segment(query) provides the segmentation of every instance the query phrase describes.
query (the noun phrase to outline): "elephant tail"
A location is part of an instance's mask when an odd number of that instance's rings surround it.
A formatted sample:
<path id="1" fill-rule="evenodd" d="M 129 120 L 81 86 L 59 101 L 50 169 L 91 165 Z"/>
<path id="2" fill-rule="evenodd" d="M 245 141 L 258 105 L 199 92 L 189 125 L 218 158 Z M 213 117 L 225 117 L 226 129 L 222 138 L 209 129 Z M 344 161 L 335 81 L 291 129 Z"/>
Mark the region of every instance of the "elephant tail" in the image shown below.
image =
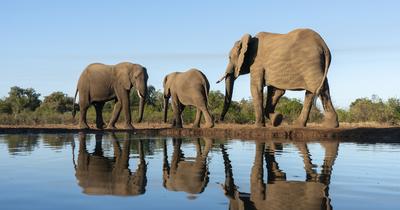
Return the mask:
<path id="1" fill-rule="evenodd" d="M 208 102 L 209 88 L 210 87 L 205 86 L 204 87 L 205 95 Z"/>
<path id="2" fill-rule="evenodd" d="M 206 98 L 207 102 L 208 105 L 209 93 L 210 87 L 209 83 L 207 79 L 205 79 L 205 85 L 203 86 L 204 88 Z"/>
<path id="3" fill-rule="evenodd" d="M 316 97 L 317 96 L 319 95 L 322 88 L 327 78 L 327 75 L 328 71 L 331 61 L 331 55 L 330 51 L 324 42 L 323 53 L 323 55 L 325 59 L 324 62 L 325 65 L 324 70 L 324 74 L 320 84 L 316 90 L 315 93 Z"/>
<path id="4" fill-rule="evenodd" d="M 78 89 L 77 87 L 74 98 L 73 102 L 72 106 L 73 105 L 72 117 L 75 118 L 76 112 L 76 105 L 75 107 L 76 98 L 78 93 Z"/>

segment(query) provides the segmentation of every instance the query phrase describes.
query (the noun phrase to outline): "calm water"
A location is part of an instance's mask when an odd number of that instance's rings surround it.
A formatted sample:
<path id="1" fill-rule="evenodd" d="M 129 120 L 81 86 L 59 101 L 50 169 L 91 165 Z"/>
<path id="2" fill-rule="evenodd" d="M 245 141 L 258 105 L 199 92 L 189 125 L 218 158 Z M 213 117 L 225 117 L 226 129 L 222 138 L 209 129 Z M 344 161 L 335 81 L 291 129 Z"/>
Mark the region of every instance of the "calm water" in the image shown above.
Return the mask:
<path id="1" fill-rule="evenodd" d="M 0 210 L 15 209 L 75 209 L 191 209 L 308 209 L 400 209 L 400 144 L 364 144 L 329 142 L 299 143 L 262 141 L 225 140 L 202 138 L 143 138 L 126 134 L 58 134 L 0 135 Z"/>

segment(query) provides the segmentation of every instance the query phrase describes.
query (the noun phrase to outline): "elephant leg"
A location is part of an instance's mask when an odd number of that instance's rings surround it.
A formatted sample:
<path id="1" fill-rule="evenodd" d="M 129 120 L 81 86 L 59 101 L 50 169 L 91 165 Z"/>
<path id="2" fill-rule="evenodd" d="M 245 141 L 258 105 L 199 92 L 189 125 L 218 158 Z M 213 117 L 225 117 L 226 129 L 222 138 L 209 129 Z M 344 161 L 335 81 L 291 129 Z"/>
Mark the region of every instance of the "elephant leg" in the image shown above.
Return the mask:
<path id="1" fill-rule="evenodd" d="M 181 110 L 180 102 L 176 99 L 178 97 L 174 96 L 172 100 L 172 107 L 174 115 L 174 122 L 173 127 L 178 128 L 182 128 L 182 119 L 181 114 L 183 110 Z"/>
<path id="2" fill-rule="evenodd" d="M 264 153 L 265 157 L 264 157 L 267 164 L 268 178 L 269 181 L 286 180 L 286 173 L 281 170 L 280 171 L 279 165 L 275 158 L 276 144 L 271 142 L 266 149 L 266 152 Z"/>
<path id="3" fill-rule="evenodd" d="M 81 129 L 88 129 L 89 127 L 87 123 L 87 116 L 86 118 L 88 107 L 89 109 L 90 105 L 88 102 L 83 101 L 81 102 L 80 100 L 79 104 L 80 108 L 80 112 L 79 127 Z"/>
<path id="4" fill-rule="evenodd" d="M 253 104 L 255 112 L 255 126 L 258 127 L 263 127 L 265 126 L 265 122 L 263 104 L 263 97 L 264 79 L 263 72 L 259 71 L 256 71 L 256 73 L 251 72 L 251 93 L 253 100 Z"/>
<path id="5" fill-rule="evenodd" d="M 206 124 L 205 123 L 205 128 L 210 128 L 214 127 L 214 123 L 213 118 L 210 113 L 207 107 L 207 104 L 205 102 L 201 102 L 203 103 L 199 106 L 199 108 L 203 114 L 205 118 Z"/>
<path id="6" fill-rule="evenodd" d="M 280 125 L 282 121 L 283 117 L 282 114 L 278 113 L 275 113 L 275 109 L 278 102 L 281 97 L 285 94 L 285 90 L 281 89 L 278 89 L 272 86 L 268 86 L 267 91 L 268 91 L 267 96 L 266 106 L 265 109 L 266 116 L 269 120 L 270 118 L 271 125 L 275 127 Z"/>
<path id="7" fill-rule="evenodd" d="M 193 128 L 199 128 L 200 126 L 200 121 L 202 114 L 201 110 L 198 108 L 197 108 L 196 112 L 196 116 L 195 120 L 193 124 Z"/>
<path id="8" fill-rule="evenodd" d="M 308 148 L 306 143 L 302 143 L 298 142 L 300 143 L 294 143 L 295 145 L 298 149 L 299 150 L 302 157 L 303 158 L 304 168 L 306 172 L 306 181 L 316 181 L 317 177 L 317 173 L 315 169 L 315 165 L 312 164 L 312 160 L 310 156 L 311 156 Z"/>
<path id="9" fill-rule="evenodd" d="M 131 117 L 130 106 L 129 95 L 129 91 L 123 90 L 125 91 L 121 91 L 120 99 L 123 111 L 124 111 L 125 119 L 125 125 L 122 127 L 125 129 L 130 129 L 130 130 L 134 129 L 134 128 L 131 123 Z"/>
<path id="10" fill-rule="evenodd" d="M 256 144 L 255 155 L 253 165 L 251 169 L 250 182 L 250 191 L 252 199 L 257 199 L 261 200 L 265 199 L 266 187 L 265 183 L 264 182 L 264 162 L 263 158 L 265 153 L 265 143 L 257 142 Z"/>
<path id="11" fill-rule="evenodd" d="M 326 79 L 323 86 L 321 91 L 320 96 L 322 103 L 324 111 L 324 119 L 323 126 L 325 127 L 334 128 L 339 127 L 338 117 L 336 112 L 332 104 L 330 93 L 329 89 L 328 80 Z"/>
<path id="12" fill-rule="evenodd" d="M 103 128 L 105 124 L 103 120 L 102 112 L 104 105 L 104 103 L 103 102 L 99 102 L 94 104 L 96 112 L 96 127 L 99 129 L 103 129 Z"/>
<path id="13" fill-rule="evenodd" d="M 307 122 L 309 117 L 309 115 L 313 102 L 315 95 L 315 94 L 309 91 L 306 91 L 305 96 L 305 98 L 302 110 L 298 119 L 296 120 L 295 125 L 301 127 L 306 127 Z"/>
<path id="14" fill-rule="evenodd" d="M 338 154 L 339 142 L 337 141 L 327 141 L 320 144 L 325 148 L 325 155 L 322 167 L 321 174 L 319 178 L 319 181 L 328 185 L 330 181 L 332 170 L 334 163 Z"/>
<path id="15" fill-rule="evenodd" d="M 119 117 L 122 107 L 121 103 L 120 101 L 116 101 L 116 103 L 115 103 L 113 111 L 112 116 L 107 127 L 109 129 L 116 129 L 115 124 L 117 120 Z"/>
<path id="16" fill-rule="evenodd" d="M 183 112 L 185 108 L 185 107 L 186 106 L 181 103 L 179 103 L 179 110 L 180 114 L 179 112 L 180 120 L 183 127 L 184 120 L 183 119 Z"/>

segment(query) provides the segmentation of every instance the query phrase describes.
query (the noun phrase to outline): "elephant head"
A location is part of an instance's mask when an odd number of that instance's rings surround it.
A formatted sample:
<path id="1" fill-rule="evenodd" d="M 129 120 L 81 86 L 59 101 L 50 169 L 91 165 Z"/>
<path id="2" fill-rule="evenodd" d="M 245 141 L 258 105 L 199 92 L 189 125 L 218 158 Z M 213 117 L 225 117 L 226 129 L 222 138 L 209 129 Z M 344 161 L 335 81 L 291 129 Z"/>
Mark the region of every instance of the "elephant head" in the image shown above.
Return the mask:
<path id="1" fill-rule="evenodd" d="M 240 75 L 249 73 L 248 65 L 247 67 L 246 62 L 248 56 L 249 42 L 251 41 L 251 37 L 249 34 L 245 34 L 240 40 L 235 43 L 229 54 L 229 62 L 224 75 L 217 83 L 218 83 L 225 79 L 225 97 L 223 110 L 220 117 L 220 120 L 223 121 L 231 103 L 234 84 L 235 79 Z"/>
<path id="2" fill-rule="evenodd" d="M 141 122 L 143 118 L 143 114 L 144 110 L 145 100 L 147 96 L 147 84 L 148 78 L 147 69 L 144 67 L 138 64 L 133 64 L 129 63 L 129 65 L 124 68 L 119 69 L 115 71 L 116 73 L 116 77 L 117 79 L 120 83 L 126 90 L 130 90 L 133 85 L 137 91 L 137 93 L 140 99 L 139 106 L 139 117 L 138 122 Z"/>
<path id="3" fill-rule="evenodd" d="M 164 94 L 164 124 L 167 121 L 168 105 L 169 98 L 171 97 L 171 90 L 170 90 L 173 83 L 176 73 L 177 72 L 166 75 L 163 81 Z"/>

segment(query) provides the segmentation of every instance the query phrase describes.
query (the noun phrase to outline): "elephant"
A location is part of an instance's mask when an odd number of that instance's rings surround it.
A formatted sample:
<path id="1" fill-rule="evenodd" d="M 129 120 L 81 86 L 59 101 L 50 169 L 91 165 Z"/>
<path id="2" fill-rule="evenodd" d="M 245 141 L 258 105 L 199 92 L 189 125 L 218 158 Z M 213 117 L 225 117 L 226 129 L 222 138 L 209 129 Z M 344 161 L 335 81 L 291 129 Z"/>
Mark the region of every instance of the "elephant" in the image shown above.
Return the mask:
<path id="1" fill-rule="evenodd" d="M 297 29 L 285 34 L 262 32 L 253 37 L 249 34 L 245 34 L 239 41 L 236 41 L 229 54 L 229 61 L 225 73 L 217 83 L 225 79 L 225 95 L 224 106 L 219 120 L 223 121 L 231 103 L 234 84 L 234 81 L 241 75 L 250 73 L 250 80 L 251 92 L 255 113 L 255 127 L 261 127 L 265 126 L 265 117 L 270 118 L 270 123 L 274 126 L 278 126 L 282 120 L 282 115 L 275 112 L 275 108 L 281 96 L 283 96 L 286 90 L 306 90 L 303 108 L 299 117 L 294 124 L 300 127 L 305 127 L 307 123 L 309 115 L 315 96 L 320 96 L 325 113 L 323 125 L 325 127 L 335 128 L 339 126 L 337 114 L 332 104 L 327 77 L 328 70 L 331 60 L 331 54 L 329 49 L 322 37 L 316 32 L 310 29 Z M 264 86 L 267 86 L 267 99 L 264 107 Z"/>
<path id="2" fill-rule="evenodd" d="M 288 209 L 327 210 L 332 209 L 329 196 L 329 187 L 333 164 L 337 156 L 339 143 L 335 141 L 321 143 L 325 150 L 325 157 L 320 174 L 317 173 L 313 167 L 308 149 L 306 143 L 297 143 L 294 145 L 298 148 L 303 159 L 306 176 L 305 181 L 288 181 L 284 172 L 278 168 L 279 166 L 275 159 L 275 152 L 279 145 L 271 142 L 268 146 L 263 142 L 256 142 L 255 156 L 250 179 L 250 193 L 240 192 L 234 183 L 231 163 L 226 149 L 221 144 L 225 168 L 225 182 L 222 186 L 225 195 L 229 200 L 229 209 L 255 209 L 259 210 L 266 209 Z M 266 184 L 263 179 L 264 175 L 264 161 L 266 162 L 268 182 Z"/>
<path id="3" fill-rule="evenodd" d="M 79 186 L 83 188 L 83 193 L 91 195 L 107 195 L 130 196 L 140 195 L 145 193 L 145 187 L 147 183 L 146 170 L 147 172 L 147 165 L 145 160 L 142 140 L 138 141 L 139 154 L 138 165 L 136 170 L 133 174 L 129 168 L 129 160 L 131 141 L 127 132 L 122 149 L 116 136 L 112 133 L 111 137 L 114 150 L 114 158 L 105 157 L 102 147 L 102 134 L 96 134 L 96 140 L 94 153 L 89 153 L 86 146 L 86 134 L 81 132 L 79 135 L 79 151 L 77 165 L 73 159 L 75 171 L 75 175 Z"/>
<path id="4" fill-rule="evenodd" d="M 114 110 L 113 111 L 112 116 L 107 126 L 108 129 L 116 129 L 115 124 L 119 117 L 122 108 L 124 110 L 125 120 L 124 129 L 134 129 L 131 123 L 130 104 L 129 98 L 131 87 L 135 87 L 140 98 L 139 109 L 139 118 L 138 123 L 142 121 L 146 95 L 147 97 L 147 84 L 148 76 L 146 68 L 140 65 L 127 62 L 123 62 L 115 65 L 107 65 L 99 63 L 94 63 L 87 66 L 80 76 L 75 95 L 74 104 L 79 91 L 79 105 L 80 111 L 79 128 L 84 129 L 89 128 L 86 118 L 86 114 L 89 106 L 93 104 L 96 110 L 96 127 L 101 130 L 105 124 L 103 121 L 102 112 L 105 102 L 112 100 L 115 100 Z M 75 105 L 72 113 L 74 118 L 76 112 Z"/>
<path id="5" fill-rule="evenodd" d="M 163 81 L 164 93 L 164 124 L 167 120 L 168 102 L 170 97 L 172 97 L 172 106 L 174 114 L 174 120 L 173 127 L 182 128 L 182 118 L 181 116 L 186 104 L 187 105 L 191 105 L 197 107 L 196 117 L 192 127 L 199 128 L 202 114 L 204 114 L 205 120 L 206 122 L 205 127 L 210 128 L 214 127 L 213 117 L 210 114 L 208 107 L 208 95 L 210 87 L 209 83 L 205 75 L 199 70 L 194 68 L 184 72 L 174 72 L 169 74 L 165 77 Z"/>
<path id="6" fill-rule="evenodd" d="M 200 139 L 197 139 L 195 144 L 196 146 L 197 154 L 194 160 L 189 160 L 189 158 L 185 158 L 183 153 L 181 149 L 182 139 L 173 139 L 173 147 L 174 149 L 171 160 L 171 165 L 168 161 L 166 141 L 164 141 L 163 176 L 163 186 L 167 189 L 173 191 L 183 191 L 192 194 L 198 194 L 203 192 L 208 183 L 209 179 L 208 175 L 209 173 L 207 165 L 207 160 L 208 154 L 212 146 L 212 140 L 204 137 L 205 144 L 204 151 L 201 150 Z"/>

